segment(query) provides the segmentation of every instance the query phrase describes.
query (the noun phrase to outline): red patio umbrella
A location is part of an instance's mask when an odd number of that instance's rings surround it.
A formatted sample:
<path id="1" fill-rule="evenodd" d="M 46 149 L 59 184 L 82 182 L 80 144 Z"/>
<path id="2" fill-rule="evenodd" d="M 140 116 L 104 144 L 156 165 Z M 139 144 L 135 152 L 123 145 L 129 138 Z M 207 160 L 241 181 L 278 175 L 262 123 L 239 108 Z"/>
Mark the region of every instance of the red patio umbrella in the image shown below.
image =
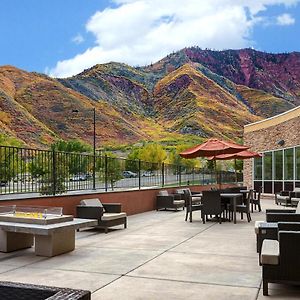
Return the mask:
<path id="1" fill-rule="evenodd" d="M 188 149 L 180 153 L 180 156 L 184 158 L 208 157 L 209 157 L 226 154 L 234 154 L 238 152 L 240 152 L 249 148 L 249 147 L 238 144 L 232 142 L 220 140 L 215 138 L 211 138 L 202 144 L 196 146 Z"/>
<path id="2" fill-rule="evenodd" d="M 213 160 L 216 156 L 220 155 L 227 154 L 234 154 L 240 152 L 249 148 L 249 147 L 234 143 L 234 142 L 225 141 L 214 138 L 210 138 L 205 142 L 204 143 L 188 149 L 180 153 L 180 156 L 184 158 L 190 158 L 188 159 L 199 157 L 212 157 Z M 215 170 L 216 180 L 217 182 L 216 162 L 215 165 Z"/>
<path id="3" fill-rule="evenodd" d="M 262 157 L 262 154 L 252 151 L 247 150 L 243 150 L 243 151 L 237 153 L 231 154 L 222 154 L 214 156 L 207 158 L 209 160 L 229 160 L 234 159 L 235 171 L 236 180 L 237 182 L 236 164 L 236 159 L 247 159 L 257 157 Z"/>

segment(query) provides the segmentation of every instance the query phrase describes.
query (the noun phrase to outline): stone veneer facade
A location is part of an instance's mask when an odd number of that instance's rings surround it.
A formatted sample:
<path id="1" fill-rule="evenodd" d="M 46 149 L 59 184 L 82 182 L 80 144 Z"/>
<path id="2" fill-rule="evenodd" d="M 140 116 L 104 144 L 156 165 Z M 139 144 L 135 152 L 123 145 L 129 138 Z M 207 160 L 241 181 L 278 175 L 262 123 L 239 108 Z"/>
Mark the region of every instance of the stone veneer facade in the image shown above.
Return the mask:
<path id="1" fill-rule="evenodd" d="M 258 152 L 262 152 L 296 146 L 300 144 L 300 106 L 279 115 L 265 120 L 247 125 L 244 128 L 244 144 L 249 145 L 251 150 Z M 252 188 L 253 180 L 252 159 L 244 160 L 244 184 Z M 278 141 L 284 140 L 284 145 L 282 146 L 278 145 Z"/>

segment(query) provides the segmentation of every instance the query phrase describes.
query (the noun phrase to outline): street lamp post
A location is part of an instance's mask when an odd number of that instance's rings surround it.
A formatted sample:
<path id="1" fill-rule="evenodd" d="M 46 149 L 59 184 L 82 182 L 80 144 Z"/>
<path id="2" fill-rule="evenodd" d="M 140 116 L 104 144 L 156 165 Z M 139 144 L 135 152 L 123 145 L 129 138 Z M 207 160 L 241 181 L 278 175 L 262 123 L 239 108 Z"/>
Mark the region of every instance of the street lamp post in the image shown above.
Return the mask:
<path id="1" fill-rule="evenodd" d="M 93 190 L 97 189 L 96 188 L 96 182 L 95 178 L 96 172 L 96 111 L 94 106 L 93 111 Z M 77 113 L 80 111 L 76 109 L 73 109 L 72 111 L 73 113 Z"/>

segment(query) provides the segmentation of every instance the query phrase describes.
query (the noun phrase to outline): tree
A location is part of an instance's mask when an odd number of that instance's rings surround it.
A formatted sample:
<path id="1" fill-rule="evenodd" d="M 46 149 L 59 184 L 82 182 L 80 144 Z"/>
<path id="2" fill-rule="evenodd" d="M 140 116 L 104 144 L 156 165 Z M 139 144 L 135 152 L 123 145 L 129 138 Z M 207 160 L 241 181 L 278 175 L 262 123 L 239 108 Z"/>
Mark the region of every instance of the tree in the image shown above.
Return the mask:
<path id="1" fill-rule="evenodd" d="M 67 164 L 68 168 L 70 174 L 74 174 L 85 173 L 90 169 L 93 168 L 89 165 L 91 165 L 91 160 L 90 160 L 88 155 L 85 154 L 92 152 L 92 147 L 89 145 L 79 140 L 73 140 L 65 141 L 61 140 L 51 145 L 51 149 L 57 151 L 67 152 L 70 153 L 75 153 L 73 154 L 64 154 L 67 155 L 67 159 L 65 160 L 64 164 Z"/>
<path id="2" fill-rule="evenodd" d="M 104 175 L 99 177 L 100 180 L 103 181 L 106 179 L 110 183 L 112 191 L 113 190 L 114 190 L 115 183 L 119 180 L 123 178 L 122 174 L 122 170 L 121 166 L 120 159 L 116 157 L 117 156 L 110 152 L 106 152 L 104 157 L 97 159 L 96 163 L 96 167 L 100 173 Z"/>
<path id="3" fill-rule="evenodd" d="M 184 170 L 187 172 L 189 172 L 198 165 L 199 165 L 199 161 L 196 159 L 187 159 L 183 158 L 178 154 L 190 147 L 187 145 L 179 145 L 169 153 L 169 161 L 173 166 L 173 171 L 177 172 L 177 166 L 180 165 L 183 171 Z"/>
<path id="4" fill-rule="evenodd" d="M 125 164 L 125 169 L 134 172 L 138 172 L 139 170 L 139 165 L 140 153 L 140 149 L 138 148 L 133 148 L 129 154 L 128 155 Z"/>
<path id="5" fill-rule="evenodd" d="M 157 170 L 159 169 L 161 164 L 167 159 L 167 153 L 164 148 L 160 144 L 156 143 L 152 143 L 146 145 L 140 149 L 139 157 L 142 161 L 151 163 L 152 164 L 147 164 L 143 163 L 143 168 L 150 171 Z"/>
<path id="6" fill-rule="evenodd" d="M 22 143 L 16 139 L 3 134 L 0 134 L 0 182 L 8 183 L 6 182 L 8 182 L 18 174 L 20 168 L 24 166 L 24 164 L 19 164 L 18 161 L 22 159 L 19 149 L 13 147 L 18 147 L 22 146 Z"/>

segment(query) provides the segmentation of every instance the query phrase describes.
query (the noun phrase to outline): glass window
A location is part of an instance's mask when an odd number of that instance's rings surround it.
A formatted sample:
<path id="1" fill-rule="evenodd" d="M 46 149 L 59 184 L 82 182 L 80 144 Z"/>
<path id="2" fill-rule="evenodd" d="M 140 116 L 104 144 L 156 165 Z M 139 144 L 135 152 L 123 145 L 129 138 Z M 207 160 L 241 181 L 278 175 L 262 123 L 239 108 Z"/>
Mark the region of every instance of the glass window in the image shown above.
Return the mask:
<path id="1" fill-rule="evenodd" d="M 293 180 L 294 175 L 293 177 L 294 159 L 294 153 L 293 148 L 289 148 L 291 149 L 285 149 L 284 152 L 284 179 L 287 180 Z"/>
<path id="2" fill-rule="evenodd" d="M 296 161 L 296 180 L 300 180 L 300 147 L 296 147 L 295 149 Z"/>
<path id="3" fill-rule="evenodd" d="M 274 161 L 275 173 L 274 171 L 275 176 L 275 180 L 282 180 L 283 178 L 283 151 L 281 150 L 279 151 L 275 151 L 274 154 Z"/>
<path id="4" fill-rule="evenodd" d="M 254 158 L 254 180 L 261 180 L 262 178 L 262 158 L 260 157 L 258 158 Z"/>
<path id="5" fill-rule="evenodd" d="M 264 180 L 272 180 L 272 152 L 266 152 L 264 155 Z"/>

